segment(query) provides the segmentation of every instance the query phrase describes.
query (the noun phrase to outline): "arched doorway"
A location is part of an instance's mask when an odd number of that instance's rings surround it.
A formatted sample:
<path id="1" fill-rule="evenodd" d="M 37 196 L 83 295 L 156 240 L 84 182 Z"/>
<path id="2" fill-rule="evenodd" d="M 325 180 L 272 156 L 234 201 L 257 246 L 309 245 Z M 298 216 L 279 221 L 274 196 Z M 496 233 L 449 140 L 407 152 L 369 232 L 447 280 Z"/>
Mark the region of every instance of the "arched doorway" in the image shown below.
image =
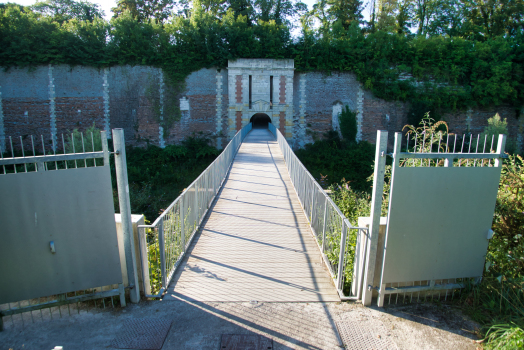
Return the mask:
<path id="1" fill-rule="evenodd" d="M 253 128 L 262 129 L 266 129 L 268 128 L 268 124 L 272 122 L 270 118 L 267 114 L 263 113 L 256 113 L 251 117 L 250 122 L 252 123 L 253 127 Z"/>

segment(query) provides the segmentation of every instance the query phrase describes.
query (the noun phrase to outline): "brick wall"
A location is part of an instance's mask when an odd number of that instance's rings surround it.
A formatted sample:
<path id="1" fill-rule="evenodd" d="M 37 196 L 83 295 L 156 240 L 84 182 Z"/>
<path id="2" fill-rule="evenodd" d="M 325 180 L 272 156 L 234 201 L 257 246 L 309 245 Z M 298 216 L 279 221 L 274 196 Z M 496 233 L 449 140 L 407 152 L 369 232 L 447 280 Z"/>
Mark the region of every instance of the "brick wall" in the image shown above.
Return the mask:
<path id="1" fill-rule="evenodd" d="M 374 143 L 376 142 L 376 130 L 384 130 L 388 131 L 389 143 L 392 147 L 394 140 L 394 133 L 402 130 L 402 129 L 407 123 L 407 114 L 409 107 L 406 103 L 394 102 L 389 102 L 376 98 L 370 93 L 372 92 L 364 91 L 363 111 L 362 134 L 362 139 Z"/>
<path id="2" fill-rule="evenodd" d="M 332 121 L 333 105 L 339 102 L 356 112 L 358 108 L 357 97 L 360 85 L 352 73 L 333 72 L 331 75 L 316 73 L 300 73 L 306 76 L 306 98 L 307 102 L 305 120 L 308 129 L 319 136 L 333 128 Z M 369 91 L 364 91 L 364 96 L 362 110 L 362 123 L 361 127 L 362 139 L 374 143 L 377 130 L 387 130 L 389 134 L 389 145 L 393 146 L 394 133 L 400 131 L 407 123 L 407 114 L 410 107 L 408 103 L 385 101 L 376 97 Z M 517 110 L 511 106 L 498 106 L 486 108 L 476 108 L 469 112 L 465 110 L 451 112 L 443 115 L 442 119 L 448 123 L 451 132 L 461 134 L 467 131 L 468 115 L 471 115 L 470 129 L 473 134 L 481 133 L 488 124 L 487 120 L 497 113 L 508 121 L 509 137 L 515 139 L 518 135 L 518 127 Z M 294 97 L 295 115 L 299 109 L 299 74 L 296 74 L 294 83 L 295 89 Z M 295 121 L 295 134 L 299 135 L 298 125 L 296 116 Z M 307 141 L 312 142 L 311 138 Z"/>
<path id="3" fill-rule="evenodd" d="M 74 128 L 83 131 L 95 123 L 99 129 L 104 129 L 106 119 L 104 111 L 107 105 L 109 111 L 108 120 L 110 128 L 123 128 L 127 143 L 136 146 L 142 146 L 149 144 L 159 145 L 160 119 L 159 111 L 161 79 L 159 69 L 150 67 L 113 67 L 106 71 L 87 67 L 53 66 L 51 71 L 47 66 L 42 66 L 33 71 L 22 69 L 12 69 L 6 72 L 0 72 L 0 87 L 2 103 L 4 135 L 15 137 L 31 135 L 39 136 L 43 134 L 47 144 L 51 145 L 51 97 L 54 99 L 57 138 L 61 139 L 60 134 L 71 132 Z M 179 105 L 179 100 L 183 95 L 189 100 L 190 110 L 182 112 L 181 118 L 175 122 L 164 132 L 167 144 L 179 142 L 195 132 L 209 136 L 217 132 L 216 118 L 217 114 L 216 69 L 203 69 L 186 77 L 185 91 L 177 92 L 167 85 L 163 86 L 163 117 L 167 119 L 169 111 L 173 111 L 172 104 Z M 222 88 L 222 101 L 228 101 L 227 73 L 223 72 L 227 82 Z M 223 118 L 227 118 L 227 102 L 220 107 Z M 53 85 L 52 93 L 49 86 Z"/>
<path id="4" fill-rule="evenodd" d="M 229 91 L 240 92 L 237 97 L 242 98 L 242 76 L 233 76 L 231 86 L 228 80 L 228 70 L 204 69 L 193 73 L 186 78 L 184 91 L 174 91 L 167 83 L 163 85 L 159 69 L 150 67 L 115 67 L 105 70 L 86 67 L 52 66 L 41 66 L 32 71 L 25 69 L 12 69 L 0 72 L 1 109 L 0 120 L 4 136 L 23 137 L 43 135 L 50 146 L 53 104 L 57 137 L 74 129 L 83 131 L 94 123 L 102 130 L 108 121 L 110 128 L 124 128 L 127 142 L 132 145 L 160 144 L 159 109 L 161 97 L 166 119 L 173 105 L 179 106 L 179 98 L 185 97 L 189 102 L 189 110 L 182 111 L 180 119 L 175 121 L 164 133 L 166 144 L 177 143 L 194 133 L 201 133 L 210 137 L 218 137 L 217 142 L 224 147 L 228 141 L 227 134 L 230 126 L 237 130 L 243 121 L 238 112 L 232 111 L 234 120 L 229 120 Z M 339 103 L 355 111 L 362 109 L 361 135 L 363 140 L 375 142 L 376 130 L 388 130 L 391 144 L 394 132 L 400 131 L 407 122 L 408 103 L 388 102 L 374 97 L 371 92 L 362 90 L 353 74 L 336 72 L 329 74 L 312 72 L 294 74 L 293 84 L 288 87 L 292 90 L 293 130 L 293 147 L 300 147 L 305 142 L 313 142 L 313 135 L 320 137 L 333 127 L 332 122 L 333 106 Z M 509 137 L 517 139 L 519 124 L 515 108 L 511 106 L 500 106 L 447 113 L 442 118 L 448 122 L 452 133 L 465 133 L 469 122 L 471 132 L 475 134 L 482 132 L 489 118 L 497 112 L 508 121 Z M 286 80 L 278 75 L 278 89 L 274 87 L 280 104 L 286 96 Z M 277 110 L 280 122 L 278 126 L 285 133 L 287 116 Z M 358 94 L 363 94 L 363 102 L 359 104 Z M 298 116 L 303 113 L 303 122 Z"/>

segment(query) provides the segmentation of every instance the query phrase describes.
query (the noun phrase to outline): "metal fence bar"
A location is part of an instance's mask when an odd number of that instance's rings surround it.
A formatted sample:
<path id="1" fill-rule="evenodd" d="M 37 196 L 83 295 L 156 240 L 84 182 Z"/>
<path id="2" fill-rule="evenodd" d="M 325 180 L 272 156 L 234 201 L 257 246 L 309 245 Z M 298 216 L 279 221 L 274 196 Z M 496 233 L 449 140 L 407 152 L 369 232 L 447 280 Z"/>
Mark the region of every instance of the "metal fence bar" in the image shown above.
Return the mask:
<path id="1" fill-rule="evenodd" d="M 362 301 L 364 305 L 371 305 L 372 293 L 377 252 L 382 200 L 384 185 L 384 179 L 386 159 L 388 132 L 379 130 L 377 132 L 377 144 L 375 156 L 375 164 L 373 182 L 371 209 L 371 216 L 369 232 L 369 242 L 367 247 L 365 264 L 364 269 L 365 273 L 364 277 Z M 395 151 L 400 153 L 400 143 Z"/>
<path id="2" fill-rule="evenodd" d="M 138 303 L 140 299 L 135 251 L 131 212 L 127 171 L 124 129 L 113 129 L 113 137 L 115 153 L 115 164 L 121 221 L 124 241 L 125 261 L 126 261 L 128 281 L 131 288 L 130 293 L 130 299 L 132 303 Z M 125 298 L 123 304 L 125 307 Z"/>
<path id="3" fill-rule="evenodd" d="M 144 291 L 150 291 L 144 296 L 152 298 L 159 298 L 167 288 L 195 235 L 224 182 L 235 157 L 242 142 L 252 127 L 251 123 L 240 129 L 218 157 L 200 174 L 198 178 L 189 185 L 176 200 L 172 202 L 156 220 L 150 225 L 138 225 L 139 229 L 152 229 L 149 234 L 155 236 L 151 238 L 143 250 L 148 257 L 141 259 L 143 276 Z M 159 273 L 154 268 L 150 271 L 148 267 L 143 266 L 147 261 L 150 266 L 156 255 L 156 242 L 158 242 L 159 253 L 161 260 Z M 160 287 L 152 284 L 154 280 L 161 280 Z"/>

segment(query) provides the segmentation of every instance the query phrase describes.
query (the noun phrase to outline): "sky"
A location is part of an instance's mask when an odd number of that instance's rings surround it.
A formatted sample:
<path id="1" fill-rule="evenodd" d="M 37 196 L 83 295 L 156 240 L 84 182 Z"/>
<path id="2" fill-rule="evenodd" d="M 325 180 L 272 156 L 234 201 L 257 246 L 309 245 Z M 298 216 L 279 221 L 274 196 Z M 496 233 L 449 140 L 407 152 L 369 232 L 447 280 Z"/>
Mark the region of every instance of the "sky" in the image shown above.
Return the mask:
<path id="1" fill-rule="evenodd" d="M 111 8 L 116 7 L 117 0 L 87 0 L 90 2 L 101 5 L 101 7 L 105 14 L 105 17 L 108 21 L 112 16 Z M 16 3 L 24 6 L 28 6 L 32 5 L 38 1 L 34 0 L 0 0 L 0 2 L 7 2 Z M 301 0 L 308 5 L 308 9 L 311 10 L 313 5 L 318 0 Z"/>

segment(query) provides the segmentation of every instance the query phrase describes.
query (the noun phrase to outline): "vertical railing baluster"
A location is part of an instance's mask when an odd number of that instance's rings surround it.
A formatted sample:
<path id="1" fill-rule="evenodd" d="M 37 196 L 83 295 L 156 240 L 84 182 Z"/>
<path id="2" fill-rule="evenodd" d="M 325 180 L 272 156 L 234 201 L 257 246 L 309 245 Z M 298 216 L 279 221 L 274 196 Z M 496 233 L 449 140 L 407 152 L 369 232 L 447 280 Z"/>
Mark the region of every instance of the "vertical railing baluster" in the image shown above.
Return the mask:
<path id="1" fill-rule="evenodd" d="M 73 151 L 74 155 L 76 153 L 75 146 L 74 133 L 72 133 L 71 136 Z M 76 157 L 74 161 L 75 165 L 75 168 L 77 168 L 77 162 Z"/>
<path id="2" fill-rule="evenodd" d="M 22 153 L 22 157 L 25 158 L 25 153 L 23 143 L 22 136 L 20 136 L 20 140 Z M 27 165 L 24 161 L 24 167 L 26 174 L 27 172 Z"/>
<path id="3" fill-rule="evenodd" d="M 12 158 L 14 158 L 14 151 L 12 142 L 12 138 L 13 137 L 9 136 L 11 151 Z M 16 164 L 13 164 L 14 170 L 15 175 L 17 172 L 16 168 Z"/>
<path id="4" fill-rule="evenodd" d="M 84 142 L 83 131 L 81 134 L 82 149 L 82 153 L 85 153 L 85 147 Z M 87 167 L 87 163 L 85 157 L 84 160 L 84 167 Z"/>
<path id="5" fill-rule="evenodd" d="M 160 258 L 161 268 L 161 278 L 162 288 L 167 288 L 166 264 L 165 251 L 165 240 L 164 225 L 163 218 L 161 218 L 158 223 L 158 227 L 159 247 Z"/>
<path id="6" fill-rule="evenodd" d="M 324 218 L 323 225 L 322 238 L 322 242 L 321 251 L 323 255 L 325 251 L 326 233 L 327 215 L 328 202 L 328 198 L 326 195 L 325 200 Z"/>
<path id="7" fill-rule="evenodd" d="M 63 147 L 63 153 L 65 156 L 66 152 L 66 149 L 64 140 L 64 136 L 65 135 L 61 134 L 62 143 Z M 67 160 L 64 160 L 65 169 L 68 169 L 68 165 Z"/>

